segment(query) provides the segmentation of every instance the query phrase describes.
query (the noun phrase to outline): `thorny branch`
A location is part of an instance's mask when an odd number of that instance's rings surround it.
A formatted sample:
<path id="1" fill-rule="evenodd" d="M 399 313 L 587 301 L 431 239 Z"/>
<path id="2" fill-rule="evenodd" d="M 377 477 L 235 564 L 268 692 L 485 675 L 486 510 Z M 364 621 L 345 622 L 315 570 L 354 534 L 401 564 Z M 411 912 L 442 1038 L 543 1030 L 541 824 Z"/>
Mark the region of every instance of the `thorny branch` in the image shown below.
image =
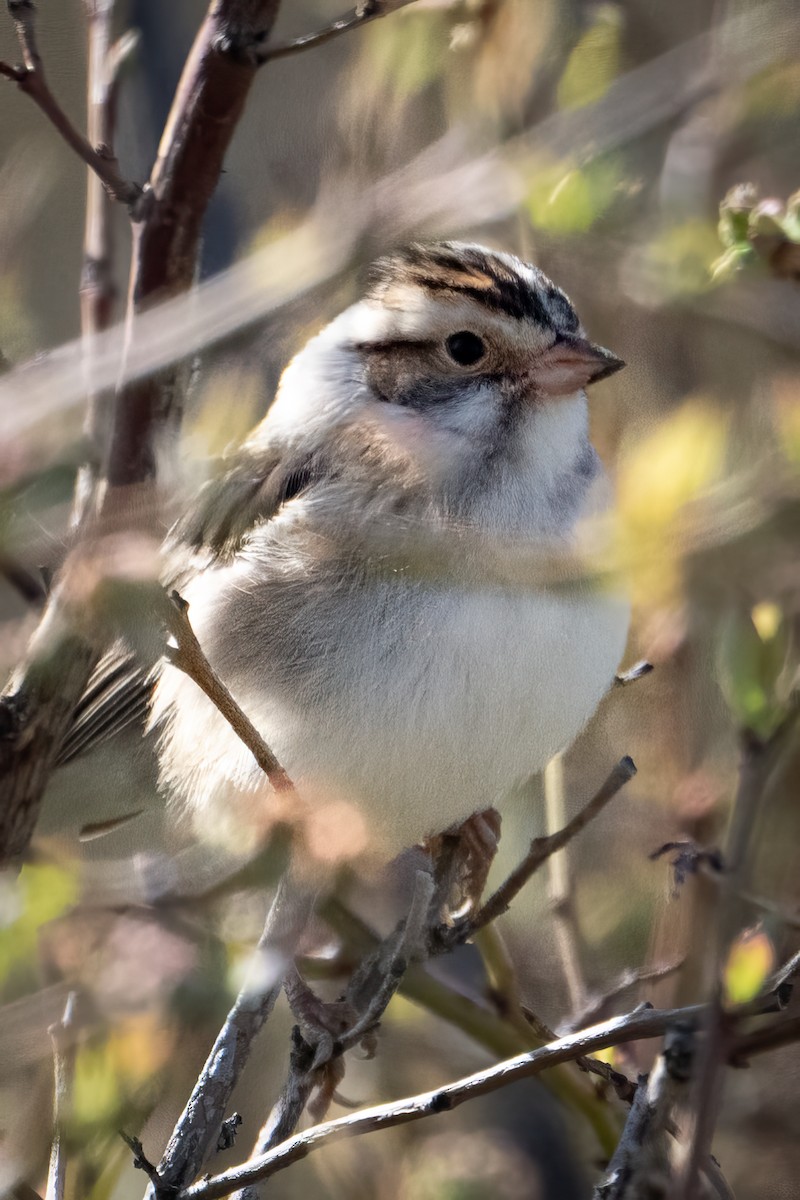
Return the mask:
<path id="1" fill-rule="evenodd" d="M 93 147 L 87 138 L 76 129 L 50 90 L 37 44 L 35 25 L 35 8 L 32 0 L 7 0 L 7 6 L 15 26 L 23 61 L 18 67 L 0 61 L 0 74 L 13 82 L 36 103 L 70 147 L 98 177 L 109 194 L 129 208 L 132 216 L 136 216 L 136 207 L 142 195 L 142 188 L 137 184 L 126 180 L 119 174 L 116 163 L 107 146 Z"/>

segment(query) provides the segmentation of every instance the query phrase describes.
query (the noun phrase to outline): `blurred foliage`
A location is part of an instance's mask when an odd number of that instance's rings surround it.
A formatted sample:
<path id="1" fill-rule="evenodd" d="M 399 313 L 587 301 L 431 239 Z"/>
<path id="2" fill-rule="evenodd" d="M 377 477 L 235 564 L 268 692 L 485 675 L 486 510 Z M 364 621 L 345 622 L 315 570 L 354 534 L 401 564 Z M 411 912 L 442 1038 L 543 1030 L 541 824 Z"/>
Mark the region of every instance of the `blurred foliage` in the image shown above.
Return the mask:
<path id="1" fill-rule="evenodd" d="M 555 235 L 564 235 L 585 233 L 604 216 L 619 194 L 620 163 L 612 156 L 591 161 L 582 169 L 565 161 L 560 162 L 534 161 L 530 167 L 530 189 L 525 203 L 533 227 Z"/>
<path id="2" fill-rule="evenodd" d="M 730 950 L 723 974 L 725 1002 L 730 1005 L 749 1003 L 759 993 L 775 965 L 776 959 L 775 947 L 767 934 L 762 928 L 744 930 L 736 939 Z"/>
<path id="3" fill-rule="evenodd" d="M 690 505 L 702 499 L 721 478 L 725 459 L 727 434 L 724 414 L 701 399 L 688 401 L 675 411 L 651 434 L 623 450 L 618 467 L 618 551 L 623 563 L 629 564 L 634 599 L 646 605 L 674 601 L 680 593 L 687 532 L 691 525 Z"/>
<path id="4" fill-rule="evenodd" d="M 590 25 L 587 31 L 581 36 L 568 57 L 557 88 L 557 101 L 562 108 L 576 108 L 593 103 L 601 99 L 619 73 L 622 55 L 621 41 L 624 30 L 624 19 L 621 7 L 615 4 L 601 3 L 591 10 Z"/>
<path id="5" fill-rule="evenodd" d="M 4 1002 L 9 1002 L 36 986 L 38 978 L 37 961 L 41 934 L 44 927 L 71 908 L 78 898 L 79 880 L 76 866 L 46 863 L 39 865 L 26 865 L 22 870 L 15 888 L 8 881 L 3 890 L 0 914 L 0 986 Z"/>
<path id="6" fill-rule="evenodd" d="M 800 192 L 795 193 L 784 203 L 774 198 L 759 200 L 757 188 L 751 184 L 741 184 L 730 190 L 720 206 L 719 237 L 726 249 L 724 254 L 716 260 L 711 269 L 714 280 L 724 280 L 743 268 L 758 265 L 768 268 L 776 277 L 800 280 Z"/>
<path id="7" fill-rule="evenodd" d="M 189 492 L 262 413 L 291 350 L 358 293 L 364 263 L 403 236 L 472 236 L 536 261 L 573 297 L 587 331 L 630 365 L 591 393 L 592 435 L 618 488 L 619 518 L 593 542 L 589 565 L 629 590 L 635 612 L 626 663 L 645 656 L 657 665 L 651 677 L 612 693 L 566 761 L 570 811 L 591 794 L 613 760 L 630 751 L 640 774 L 570 849 L 578 980 L 548 914 L 545 871 L 516 902 L 504 925 L 522 1001 L 556 1028 L 590 1000 L 603 1016 L 648 1001 L 690 1003 L 702 996 L 709 910 L 702 874 L 688 877 L 677 898 L 651 851 L 668 840 L 718 848 L 729 819 L 742 729 L 767 738 L 782 722 L 797 675 L 800 575 L 797 535 L 800 452 L 800 212 L 797 146 L 800 141 L 800 13 L 789 1 L 754 6 L 517 0 L 425 0 L 314 51 L 268 66 L 253 95 L 205 234 L 219 261 L 277 241 L 315 209 L 368 210 L 349 268 L 267 323 L 199 354 L 187 403 L 180 491 Z M 248 868 L 234 864 L 198 896 L 189 835 L 166 814 L 140 759 L 110 749 L 103 769 L 77 764 L 67 799 L 52 798 L 60 834 L 0 890 L 0 981 L 9 1112 L 19 1108 L 32 1149 L 17 1162 L 13 1136 L 3 1142 L 7 1175 L 42 1183 L 51 1116 L 24 1107 L 49 1089 L 52 989 L 76 986 L 86 1001 L 67 1131 L 79 1167 L 73 1193 L 94 1200 L 133 1200 L 144 1186 L 115 1130 L 139 1131 L 156 1159 L 229 1003 L 267 903 Z M 320 1156 L 321 1167 L 283 1172 L 269 1186 L 276 1200 L 312 1195 L 390 1200 L 475 1200 L 492 1196 L 584 1200 L 596 1152 L 579 1115 L 557 1108 L 536 1084 L 519 1099 L 487 1098 L 476 1133 L 466 1108 L 448 1116 L 446 1134 L 422 1122 L 410 1134 L 346 1142 Z M 43 133 L 40 113 L 9 87 L 0 184 L 0 350 L 13 363 L 77 332 L 84 177 L 78 163 L 20 151 Z M 453 1010 L 433 1016 L 420 1000 L 392 1002 L 374 1062 L 350 1061 L 342 1092 L 371 1103 L 467 1072 L 520 1045 L 478 962 L 468 951 L 434 968 Z M 67 412 L 0 446 L 0 555 L 34 573 L 57 564 L 67 542 L 71 487 L 82 452 L 79 414 Z M 780 1088 L 766 1064 L 738 1074 L 736 1101 L 723 1114 L 724 1169 L 739 1200 L 761 1200 L 767 1174 L 773 1194 L 794 1194 L 800 1169 L 792 1120 L 800 1100 L 796 1052 L 785 1051 Z M 197 5 L 181 0 L 165 8 L 144 0 L 142 50 L 121 95 L 118 155 L 142 177 L 160 134 L 153 121 L 197 21 Z M 87 566 L 76 606 L 144 648 L 153 632 L 147 604 L 158 563 L 150 541 L 110 541 Z M 798 911 L 799 767 L 795 753 L 774 776 L 753 841 L 752 889 L 784 912 Z M 796 944 L 796 930 L 775 918 L 767 933 L 748 904 L 722 976 L 725 1003 L 746 1002 Z M 84 111 L 82 6 L 73 0 L 40 16 L 49 77 L 71 113 Z M 246 1115 L 248 1143 L 280 1081 L 288 1049 L 285 1012 L 235 1102 Z M 497 877 L 509 870 L 543 821 L 536 782 L 505 815 Z M 0 578 L 0 657 L 10 670 L 35 623 L 7 573 Z M 335 995 L 360 952 L 322 927 L 314 932 L 321 986 Z M 369 924 L 392 928 L 404 890 L 362 880 L 346 897 Z M 325 24 L 339 8 L 319 0 L 284 5 L 286 36 Z M 79 843 L 76 828 L 150 805 L 139 819 L 92 843 Z M 676 976 L 613 993 L 626 970 L 681 962 Z M 649 1067 L 648 1048 L 632 1045 L 602 1056 L 632 1078 Z M 416 162 L 411 187 L 392 209 L 382 179 Z M 496 183 L 507 167 L 513 182 L 505 202 L 482 208 L 480 180 Z M 125 294 L 125 234 L 115 247 L 118 292 Z M 485 175 L 448 174 L 453 163 L 475 161 Z M 465 996 L 478 1008 L 458 1024 Z M 216 849 L 200 847 L 205 871 Z M 259 860 L 259 884 L 274 871 Z"/>
<path id="8" fill-rule="evenodd" d="M 749 614 L 733 613 L 722 625 L 720 633 L 720 673 L 724 693 L 737 720 L 742 727 L 766 738 L 776 731 L 786 716 L 790 688 L 794 683 L 793 672 L 787 670 L 790 648 L 790 627 L 777 605 L 764 601 L 754 607 Z"/>

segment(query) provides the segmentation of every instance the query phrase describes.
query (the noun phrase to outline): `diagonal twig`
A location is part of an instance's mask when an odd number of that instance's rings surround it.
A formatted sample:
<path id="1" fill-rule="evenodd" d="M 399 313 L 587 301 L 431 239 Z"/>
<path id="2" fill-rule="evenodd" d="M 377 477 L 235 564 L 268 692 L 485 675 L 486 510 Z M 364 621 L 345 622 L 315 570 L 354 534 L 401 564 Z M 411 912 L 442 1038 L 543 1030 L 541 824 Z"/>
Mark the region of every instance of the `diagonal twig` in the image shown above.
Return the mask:
<path id="1" fill-rule="evenodd" d="M 546 860 L 567 845 L 581 830 L 605 808 L 610 801 L 636 774 L 635 764 L 629 756 L 625 756 L 615 766 L 591 800 L 561 829 L 549 836 L 534 838 L 526 857 L 482 907 L 470 924 L 471 931 L 478 930 L 507 911 L 512 901 Z"/>
<path id="2" fill-rule="evenodd" d="M 361 27 L 376 19 L 386 16 L 415 2 L 415 0 L 362 0 L 352 11 L 335 20 L 323 29 L 266 47 L 258 56 L 259 64 L 317 47 L 350 31 Z"/>
<path id="3" fill-rule="evenodd" d="M 293 783 L 273 752 L 213 669 L 201 648 L 189 620 L 188 603 L 174 590 L 170 597 L 171 603 L 166 610 L 169 629 L 176 644 L 169 654 L 171 663 L 190 677 L 210 699 L 250 751 L 276 791 L 295 791 Z"/>
<path id="4" fill-rule="evenodd" d="M 35 8 L 32 0 L 7 0 L 7 6 L 15 26 L 23 61 L 18 67 L 0 61 L 0 75 L 12 81 L 35 102 L 70 147 L 98 177 L 110 195 L 133 210 L 142 196 L 142 189 L 138 184 L 124 179 L 119 173 L 115 160 L 105 148 L 92 146 L 88 139 L 74 126 L 51 91 L 47 81 L 42 60 L 38 50 L 35 26 Z"/>

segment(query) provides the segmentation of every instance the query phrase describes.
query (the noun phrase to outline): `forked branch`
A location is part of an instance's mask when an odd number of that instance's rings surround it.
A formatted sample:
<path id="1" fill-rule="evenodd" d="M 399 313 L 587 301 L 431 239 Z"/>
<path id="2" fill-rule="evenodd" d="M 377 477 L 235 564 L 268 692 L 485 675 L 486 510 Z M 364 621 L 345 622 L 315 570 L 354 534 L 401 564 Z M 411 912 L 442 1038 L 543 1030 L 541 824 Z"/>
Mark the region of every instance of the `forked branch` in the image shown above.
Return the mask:
<path id="1" fill-rule="evenodd" d="M 32 0 L 7 0 L 8 10 L 14 22 L 22 56 L 22 64 L 17 66 L 0 61 L 0 75 L 12 81 L 35 102 L 70 147 L 98 177 L 109 194 L 130 209 L 132 217 L 143 193 L 139 184 L 123 179 L 118 170 L 116 161 L 105 146 L 93 147 L 88 140 L 73 124 L 50 89 L 38 49 L 35 26 L 35 8 Z"/>

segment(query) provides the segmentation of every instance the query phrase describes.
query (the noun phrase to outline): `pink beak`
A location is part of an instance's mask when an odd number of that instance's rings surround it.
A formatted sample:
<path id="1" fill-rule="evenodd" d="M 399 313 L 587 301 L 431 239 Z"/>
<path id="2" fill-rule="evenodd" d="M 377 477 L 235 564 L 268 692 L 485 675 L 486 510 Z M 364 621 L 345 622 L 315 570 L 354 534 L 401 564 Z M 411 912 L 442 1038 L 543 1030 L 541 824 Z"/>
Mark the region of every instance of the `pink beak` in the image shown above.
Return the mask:
<path id="1" fill-rule="evenodd" d="M 555 342 L 539 357 L 532 375 L 534 385 L 537 392 L 552 397 L 571 395 L 593 383 L 606 378 L 625 366 L 624 362 L 609 351 L 579 336 L 571 335 L 558 335 Z"/>

